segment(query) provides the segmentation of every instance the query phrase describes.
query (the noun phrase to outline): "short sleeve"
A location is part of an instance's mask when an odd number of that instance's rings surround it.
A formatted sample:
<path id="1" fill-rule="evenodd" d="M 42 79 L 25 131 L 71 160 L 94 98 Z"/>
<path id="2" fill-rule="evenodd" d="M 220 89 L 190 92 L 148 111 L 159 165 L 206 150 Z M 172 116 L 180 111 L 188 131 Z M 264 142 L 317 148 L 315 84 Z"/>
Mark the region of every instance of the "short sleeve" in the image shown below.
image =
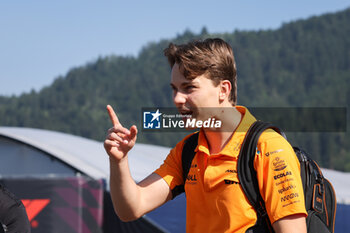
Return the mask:
<path id="1" fill-rule="evenodd" d="M 284 217 L 295 214 L 303 214 L 307 215 L 305 208 L 304 195 L 300 172 L 300 165 L 292 147 L 282 136 L 275 132 L 268 131 L 262 134 L 259 140 L 257 153 L 254 164 L 257 172 L 258 181 L 261 194 L 265 202 L 267 212 L 272 223 Z"/>
<path id="2" fill-rule="evenodd" d="M 172 149 L 163 163 L 155 172 L 157 174 L 163 178 L 169 186 L 172 191 L 176 186 L 183 185 L 182 170 L 182 150 L 184 142 L 184 140 L 182 140 Z"/>

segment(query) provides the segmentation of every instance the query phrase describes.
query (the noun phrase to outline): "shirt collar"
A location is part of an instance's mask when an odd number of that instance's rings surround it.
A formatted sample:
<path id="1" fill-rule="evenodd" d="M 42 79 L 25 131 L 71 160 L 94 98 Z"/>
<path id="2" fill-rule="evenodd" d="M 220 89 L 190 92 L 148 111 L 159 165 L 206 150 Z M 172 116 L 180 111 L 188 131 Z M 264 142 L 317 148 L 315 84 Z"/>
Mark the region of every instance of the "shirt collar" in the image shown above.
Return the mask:
<path id="1" fill-rule="evenodd" d="M 229 141 L 221 151 L 219 154 L 221 155 L 225 155 L 230 156 L 237 158 L 240 150 L 241 145 L 246 134 L 246 133 L 251 125 L 256 121 L 255 117 L 251 114 L 247 108 L 242 106 L 235 106 L 236 109 L 242 114 L 242 118 L 239 124 Z M 206 139 L 205 135 L 202 129 L 201 129 L 199 133 L 198 141 L 198 145 L 195 152 L 199 151 L 203 152 L 208 155 L 210 155 L 208 143 Z"/>

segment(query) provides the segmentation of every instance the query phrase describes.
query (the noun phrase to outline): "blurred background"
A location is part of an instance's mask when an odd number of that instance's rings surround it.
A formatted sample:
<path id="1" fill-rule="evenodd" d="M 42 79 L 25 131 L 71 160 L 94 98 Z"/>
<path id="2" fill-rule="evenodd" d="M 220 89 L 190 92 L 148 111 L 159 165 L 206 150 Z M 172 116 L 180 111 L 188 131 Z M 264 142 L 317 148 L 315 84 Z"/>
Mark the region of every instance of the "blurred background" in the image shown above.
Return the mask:
<path id="1" fill-rule="evenodd" d="M 205 0 L 166 2 L 158 0 L 145 2 L 137 1 L 55 1 L 0 1 L 0 155 L 2 159 L 0 174 L 6 186 L 19 187 L 10 183 L 31 177 L 36 182 L 59 178 L 57 185 L 62 188 L 62 182 L 72 179 L 69 188 L 86 187 L 90 193 L 95 193 L 89 184 L 101 193 L 94 197 L 100 211 L 93 211 L 98 229 L 102 227 L 107 216 L 113 216 L 113 211 L 103 214 L 108 198 L 108 164 L 101 143 L 110 124 L 106 110 L 106 104 L 114 105 L 121 123 L 128 127 L 135 123 L 141 129 L 141 109 L 145 107 L 172 107 L 171 90 L 169 84 L 170 70 L 162 51 L 170 42 L 183 43 L 196 39 L 219 37 L 231 44 L 235 54 L 238 72 L 238 104 L 254 108 L 336 108 L 345 110 L 345 119 L 332 112 L 322 118 L 325 124 L 333 121 L 342 126 L 336 130 L 295 130 L 286 132 L 291 143 L 305 149 L 333 179 L 332 183 L 340 182 L 335 188 L 344 194 L 338 201 L 341 206 L 338 210 L 344 212 L 336 218 L 349 216 L 350 191 L 343 188 L 345 182 L 349 181 L 350 163 L 349 117 L 347 111 L 350 101 L 350 2 L 344 0 L 276 1 L 241 0 L 213 2 Z M 185 134 L 181 133 L 152 133 L 140 132 L 138 138 L 142 158 L 135 157 L 134 175 L 139 179 L 161 163 L 169 148 L 174 146 Z M 12 190 L 23 199 L 49 199 L 26 191 Z M 89 141 L 85 147 L 95 149 L 76 151 L 77 145 L 71 137 Z M 163 222 L 163 226 L 155 225 L 162 231 L 183 232 L 184 228 L 162 229 L 171 225 Z M 303 121 L 302 117 L 296 113 L 288 119 L 292 123 Z M 341 226 L 337 224 L 338 232 L 350 231 L 344 220 Z M 37 161 L 30 156 L 39 156 L 44 161 L 41 166 L 27 161 Z M 161 148 L 160 157 L 153 158 L 155 148 Z M 74 232 L 85 232 L 83 227 L 76 227 Z M 10 172 L 18 166 L 22 172 Z M 74 209 L 79 213 L 81 206 Z M 56 140 L 46 140 L 49 136 Z M 68 193 L 58 192 L 64 196 Z M 146 225 L 153 220 L 148 219 Z M 64 202 L 68 207 L 70 202 Z M 146 162 L 149 166 L 144 168 Z"/>

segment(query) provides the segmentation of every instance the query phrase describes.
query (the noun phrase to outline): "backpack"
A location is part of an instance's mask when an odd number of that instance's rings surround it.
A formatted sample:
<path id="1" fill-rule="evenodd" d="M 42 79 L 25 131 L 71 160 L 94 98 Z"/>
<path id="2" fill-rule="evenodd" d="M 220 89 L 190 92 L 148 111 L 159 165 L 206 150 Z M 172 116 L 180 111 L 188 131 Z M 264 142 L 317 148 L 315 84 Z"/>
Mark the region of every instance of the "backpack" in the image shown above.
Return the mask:
<path id="1" fill-rule="evenodd" d="M 327 179 L 323 177 L 321 170 L 315 161 L 311 159 L 307 153 L 298 147 L 293 147 L 296 155 L 300 163 L 300 169 L 305 199 L 305 205 L 308 215 L 307 220 L 307 232 L 322 233 L 334 233 L 336 209 L 336 199 L 335 192 L 331 184 Z M 237 168 L 238 177 L 243 190 L 247 198 L 257 213 L 257 223 L 246 231 L 248 233 L 257 233 L 274 232 L 267 214 L 264 202 L 260 194 L 255 170 L 253 164 L 257 148 L 257 143 L 260 135 L 267 129 L 272 129 L 279 133 L 286 138 L 285 134 L 277 127 L 261 121 L 256 121 L 249 129 L 243 142 L 238 159 Z M 195 151 L 198 141 L 198 133 L 195 133 L 186 140 L 183 147 L 182 156 L 183 179 L 185 182 L 193 159 L 195 155 Z M 184 186 L 180 186 L 173 195 L 174 197 L 184 191 Z"/>

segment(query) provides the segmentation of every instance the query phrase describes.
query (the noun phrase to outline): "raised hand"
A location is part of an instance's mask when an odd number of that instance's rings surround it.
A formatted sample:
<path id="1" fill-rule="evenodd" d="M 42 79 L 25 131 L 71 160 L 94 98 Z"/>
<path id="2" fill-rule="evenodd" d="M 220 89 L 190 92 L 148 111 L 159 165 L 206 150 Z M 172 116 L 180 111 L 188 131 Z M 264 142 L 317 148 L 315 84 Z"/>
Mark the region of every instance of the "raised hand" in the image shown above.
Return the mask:
<path id="1" fill-rule="evenodd" d="M 113 127 L 109 129 L 106 138 L 104 142 L 104 147 L 108 155 L 113 159 L 120 161 L 126 156 L 128 152 L 135 144 L 137 136 L 137 128 L 134 124 L 129 130 L 121 125 L 117 116 L 113 109 L 110 105 L 107 105 L 107 109 L 108 113 L 113 125 Z"/>

